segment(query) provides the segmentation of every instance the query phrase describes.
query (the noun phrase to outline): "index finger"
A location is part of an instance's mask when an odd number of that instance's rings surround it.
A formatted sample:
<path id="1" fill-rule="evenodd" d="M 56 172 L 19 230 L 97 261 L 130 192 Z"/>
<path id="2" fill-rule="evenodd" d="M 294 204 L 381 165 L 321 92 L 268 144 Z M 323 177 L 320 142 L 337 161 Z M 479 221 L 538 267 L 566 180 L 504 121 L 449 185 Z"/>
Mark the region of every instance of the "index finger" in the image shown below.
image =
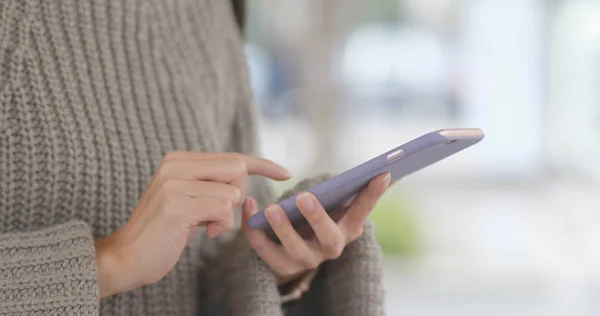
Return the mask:
<path id="1" fill-rule="evenodd" d="M 212 161 L 217 163 L 225 161 L 233 161 L 242 162 L 248 175 L 261 175 L 274 180 L 288 180 L 291 176 L 290 172 L 285 168 L 270 160 L 234 152 L 228 153 L 216 153 L 194 152 L 171 152 L 165 156 L 164 162 L 183 161 Z"/>
<path id="2" fill-rule="evenodd" d="M 244 232 L 250 245 L 262 259 L 266 263 L 277 271 L 285 271 L 287 267 L 295 267 L 296 263 L 289 258 L 281 246 L 278 245 L 268 238 L 266 234 L 263 230 L 257 230 L 248 228 L 246 224 L 248 218 L 258 212 L 255 199 L 247 199 L 242 208 L 242 229 Z"/>
<path id="3" fill-rule="evenodd" d="M 290 173 L 284 168 L 269 160 L 241 154 L 226 154 L 222 156 L 213 158 L 212 162 L 217 164 L 210 172 L 216 172 L 218 168 L 221 169 L 214 181 L 223 181 L 232 185 L 239 187 L 242 192 L 242 197 L 246 197 L 246 184 L 248 175 L 261 175 L 274 180 L 285 180 L 290 178 Z"/>
<path id="4" fill-rule="evenodd" d="M 360 192 L 351 204 L 344 218 L 340 221 L 340 225 L 345 230 L 347 237 L 351 240 L 358 237 L 362 228 L 363 224 L 375 206 L 377 202 L 390 185 L 391 175 L 387 173 L 379 176 L 372 180 L 365 189 Z"/>
<path id="5" fill-rule="evenodd" d="M 247 171 L 249 175 L 261 175 L 270 178 L 274 180 L 285 180 L 290 179 L 291 175 L 289 171 L 283 167 L 270 160 L 253 156 L 235 153 L 233 155 L 233 159 L 240 159 L 245 162 L 247 167 Z"/>

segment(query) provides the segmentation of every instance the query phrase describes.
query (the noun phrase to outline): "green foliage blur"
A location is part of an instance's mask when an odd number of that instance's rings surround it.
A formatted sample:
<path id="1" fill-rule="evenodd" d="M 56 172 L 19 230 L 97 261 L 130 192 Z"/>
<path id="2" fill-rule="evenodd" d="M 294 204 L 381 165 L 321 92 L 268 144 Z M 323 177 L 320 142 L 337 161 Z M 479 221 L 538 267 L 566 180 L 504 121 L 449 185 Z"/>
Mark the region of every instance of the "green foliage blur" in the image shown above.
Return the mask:
<path id="1" fill-rule="evenodd" d="M 400 0 L 371 0 L 369 1 L 361 1 L 359 5 L 359 10 L 360 14 L 358 15 L 359 21 L 364 23 L 379 22 L 397 22 L 403 18 L 403 7 Z"/>
<path id="2" fill-rule="evenodd" d="M 412 207 L 408 198 L 402 195 L 400 191 L 395 188 L 393 188 L 382 197 L 370 217 L 375 226 L 375 235 L 385 255 L 396 256 L 410 256 L 416 254 L 419 250 L 419 242 L 417 226 L 413 217 L 414 208 Z"/>
<path id="3" fill-rule="evenodd" d="M 405 13 L 403 3 L 405 1 L 397 0 L 370 0 L 368 1 L 358 1 L 352 5 L 356 6 L 353 18 L 357 19 L 357 25 L 364 23 L 381 23 L 398 22 L 405 19 Z M 266 13 L 260 11 L 261 6 L 260 1 L 247 1 L 247 14 L 245 34 L 246 41 L 257 44 L 267 44 L 264 32 L 260 27 L 262 15 Z"/>

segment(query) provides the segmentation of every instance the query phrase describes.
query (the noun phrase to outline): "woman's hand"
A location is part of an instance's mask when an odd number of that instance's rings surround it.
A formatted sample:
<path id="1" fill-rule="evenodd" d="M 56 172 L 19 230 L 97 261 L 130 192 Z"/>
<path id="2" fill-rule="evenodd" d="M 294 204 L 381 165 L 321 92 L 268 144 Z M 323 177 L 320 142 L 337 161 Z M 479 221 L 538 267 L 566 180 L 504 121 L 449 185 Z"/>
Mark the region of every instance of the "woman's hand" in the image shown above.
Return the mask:
<path id="1" fill-rule="evenodd" d="M 246 179 L 249 174 L 262 175 L 275 180 L 286 180 L 290 174 L 284 169 L 271 161 L 238 154 L 218 154 L 179 152 L 172 152 L 164 157 L 127 223 L 116 232 L 96 242 L 99 284 L 101 297 L 127 291 L 159 281 L 174 267 L 189 240 L 194 237 L 199 226 L 205 226 L 208 237 L 214 237 L 232 228 L 234 224 L 234 208 L 242 203 L 246 195 Z"/>
<path id="2" fill-rule="evenodd" d="M 369 184 L 349 205 L 346 214 L 336 222 L 330 217 L 312 194 L 308 193 L 299 194 L 296 204 L 314 232 L 314 238 L 307 240 L 303 239 L 292 226 L 283 209 L 277 205 L 271 205 L 266 210 L 266 217 L 281 244 L 279 245 L 272 241 L 263 230 L 254 230 L 245 226 L 246 219 L 257 212 L 256 201 L 249 199 L 243 204 L 244 222 L 244 231 L 252 248 L 256 251 L 266 264 L 270 266 L 276 274 L 280 285 L 292 280 L 305 273 L 316 268 L 324 261 L 338 258 L 342 253 L 346 245 L 361 236 L 364 222 L 376 204 L 381 195 L 386 191 L 390 184 L 390 174 L 386 173 L 375 178 Z"/>

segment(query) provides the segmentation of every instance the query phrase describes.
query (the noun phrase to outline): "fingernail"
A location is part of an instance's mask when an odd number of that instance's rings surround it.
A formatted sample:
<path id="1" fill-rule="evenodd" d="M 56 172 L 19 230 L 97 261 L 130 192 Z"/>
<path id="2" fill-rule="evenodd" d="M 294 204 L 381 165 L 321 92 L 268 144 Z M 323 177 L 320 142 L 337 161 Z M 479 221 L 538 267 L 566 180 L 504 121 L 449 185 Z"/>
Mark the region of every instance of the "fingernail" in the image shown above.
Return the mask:
<path id="1" fill-rule="evenodd" d="M 391 180 L 391 174 L 389 173 L 387 173 L 385 177 L 383 179 L 380 184 L 380 188 L 383 190 L 387 189 L 389 187 Z"/>
<path id="2" fill-rule="evenodd" d="M 250 198 L 246 198 L 244 201 L 243 206 L 244 212 L 249 213 L 250 213 L 250 207 L 251 203 L 250 202 Z"/>
<path id="3" fill-rule="evenodd" d="M 244 196 L 240 193 L 242 192 L 238 190 L 236 194 L 236 198 L 237 202 L 236 205 L 243 205 L 246 201 L 247 197 Z"/>
<path id="4" fill-rule="evenodd" d="M 256 203 L 254 199 L 252 198 L 248 198 L 246 201 L 245 210 L 248 215 L 253 215 L 256 211 Z"/>
<path id="5" fill-rule="evenodd" d="M 302 296 L 302 291 L 299 289 L 295 290 L 294 289 L 293 295 L 293 299 L 296 300 L 300 299 Z"/>
<path id="6" fill-rule="evenodd" d="M 279 224 L 281 221 L 282 220 L 278 205 L 271 205 L 265 210 L 266 214 L 266 215 L 270 220 L 272 224 Z"/>
<path id="7" fill-rule="evenodd" d="M 305 211 L 312 211 L 314 208 L 314 202 L 311 195 L 308 193 L 303 193 L 298 196 L 297 200 L 300 205 L 301 208 Z"/>
<path id="8" fill-rule="evenodd" d="M 215 226 L 208 226 L 206 230 L 206 232 L 207 236 L 211 239 L 218 235 L 219 233 L 219 229 L 215 228 Z"/>
<path id="9" fill-rule="evenodd" d="M 284 167 L 278 164 L 277 166 L 279 167 L 281 172 L 288 178 L 291 178 L 291 172 Z"/>

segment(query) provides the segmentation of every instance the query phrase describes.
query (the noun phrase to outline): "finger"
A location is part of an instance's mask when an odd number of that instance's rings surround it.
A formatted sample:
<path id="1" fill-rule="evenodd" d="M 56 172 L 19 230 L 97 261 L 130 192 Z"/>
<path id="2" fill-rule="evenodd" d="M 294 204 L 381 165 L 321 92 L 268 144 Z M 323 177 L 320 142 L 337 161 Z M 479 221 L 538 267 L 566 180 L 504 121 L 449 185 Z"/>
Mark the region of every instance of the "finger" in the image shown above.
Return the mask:
<path id="1" fill-rule="evenodd" d="M 344 208 L 346 208 L 350 206 L 357 196 L 359 194 L 356 194 L 352 196 L 344 201 L 341 205 Z M 395 184 L 401 180 L 403 178 L 398 178 L 389 184 L 389 187 L 393 186 Z"/>
<path id="2" fill-rule="evenodd" d="M 344 208 L 346 208 L 350 206 L 355 199 L 358 194 L 356 194 L 347 199 L 343 202 L 342 202 L 341 206 Z"/>
<path id="3" fill-rule="evenodd" d="M 206 234 L 209 238 L 213 238 L 219 235 L 226 230 L 225 230 L 219 226 L 220 225 L 214 222 L 211 222 L 206 224 Z"/>
<path id="4" fill-rule="evenodd" d="M 240 195 L 245 198 L 247 173 L 246 165 L 242 161 L 226 160 L 216 161 L 218 160 L 206 160 L 201 162 L 195 161 L 176 161 L 172 160 L 161 164 L 156 174 L 164 184 L 165 183 L 175 180 L 197 181 L 214 182 L 236 186 L 240 191 Z"/>
<path id="5" fill-rule="evenodd" d="M 191 196 L 199 197 L 197 196 L 210 196 L 227 199 L 231 201 L 235 205 L 241 205 L 244 200 L 244 194 L 238 185 L 230 184 L 226 184 L 218 182 L 200 181 L 192 181 L 197 193 Z"/>
<path id="6" fill-rule="evenodd" d="M 261 175 L 269 178 L 275 180 L 286 180 L 290 178 L 291 174 L 288 170 L 281 166 L 270 160 L 252 156 L 235 153 L 227 153 L 229 154 L 224 154 L 226 158 L 229 158 L 235 160 L 241 160 L 245 162 L 247 169 L 249 175 Z"/>
<path id="7" fill-rule="evenodd" d="M 184 199 L 174 203 L 176 209 L 177 215 L 185 220 L 191 229 L 196 226 L 207 226 L 207 235 L 212 238 L 219 234 L 234 228 L 234 205 L 230 200 L 223 198 L 201 196 Z"/>
<path id="8" fill-rule="evenodd" d="M 260 174 L 256 169 L 250 170 L 256 166 L 249 165 L 242 159 L 236 159 L 229 157 L 223 157 L 218 160 L 210 159 L 203 160 L 201 163 L 192 160 L 184 161 L 172 161 L 163 163 L 157 172 L 163 180 L 177 178 L 190 180 L 219 182 L 234 185 L 240 189 L 242 197 L 246 197 L 246 182 L 248 174 Z M 265 172 L 261 173 L 264 175 L 271 178 L 280 180 L 289 178 L 276 174 L 284 171 L 274 171 L 270 169 L 272 173 Z M 276 167 L 277 170 L 281 169 L 281 167 Z"/>
<path id="9" fill-rule="evenodd" d="M 212 153 L 190 152 L 169 152 L 162 161 L 162 164 L 167 164 L 173 162 L 191 161 L 193 162 L 204 161 L 202 162 L 213 161 L 221 162 L 227 160 L 231 161 L 232 160 L 243 163 L 248 174 L 257 175 L 261 175 L 276 180 L 288 180 L 291 176 L 289 171 L 274 162 L 270 160 L 238 153 Z"/>
<path id="10" fill-rule="evenodd" d="M 253 199 L 247 199 L 245 203 L 243 203 L 242 210 L 242 228 L 250 245 L 263 260 L 264 261 L 275 270 L 279 271 L 286 270 L 290 273 L 289 269 L 294 268 L 298 268 L 290 257 L 285 252 L 282 247 L 276 244 L 267 237 L 266 233 L 262 230 L 248 228 L 246 222 L 249 217 L 257 213 L 256 201 Z"/>
<path id="11" fill-rule="evenodd" d="M 378 200 L 390 185 L 391 176 L 388 172 L 377 177 L 370 182 L 367 187 L 360 192 L 349 208 L 344 218 L 340 221 L 340 225 L 346 236 L 350 240 L 357 238 L 362 232 L 362 227 L 364 222 L 375 206 Z"/>
<path id="12" fill-rule="evenodd" d="M 345 246 L 345 239 L 341 230 L 328 214 L 313 194 L 307 192 L 299 195 L 296 201 L 296 204 L 303 215 L 311 226 L 319 243 L 323 256 L 329 259 L 333 259 L 340 256 Z"/>
<path id="13" fill-rule="evenodd" d="M 228 199 L 235 205 L 241 205 L 244 199 L 241 190 L 238 186 L 217 182 L 203 181 L 172 179 L 173 180 L 168 180 L 162 185 L 174 196 L 179 196 L 183 198 L 206 197 L 214 197 Z"/>
<path id="14" fill-rule="evenodd" d="M 266 216 L 269 223 L 276 236 L 277 236 L 286 252 L 293 260 L 299 263 L 304 267 L 308 269 L 313 269 L 317 267 L 320 262 L 315 253 L 294 229 L 283 209 L 278 205 L 275 204 L 270 206 L 266 210 Z"/>

